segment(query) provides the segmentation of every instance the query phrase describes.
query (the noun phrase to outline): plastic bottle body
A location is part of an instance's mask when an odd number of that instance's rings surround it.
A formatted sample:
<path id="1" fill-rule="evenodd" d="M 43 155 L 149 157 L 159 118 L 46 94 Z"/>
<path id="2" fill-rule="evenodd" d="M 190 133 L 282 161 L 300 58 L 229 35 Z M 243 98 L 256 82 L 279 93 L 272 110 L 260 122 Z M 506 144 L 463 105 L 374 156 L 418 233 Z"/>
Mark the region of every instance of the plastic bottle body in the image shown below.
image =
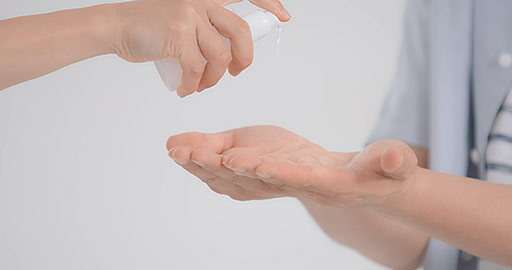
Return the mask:
<path id="1" fill-rule="evenodd" d="M 254 42 L 255 42 L 268 35 L 274 27 L 280 27 L 280 22 L 275 15 L 267 11 L 256 11 L 243 16 L 242 17 L 248 24 L 251 30 L 251 34 Z M 155 65 L 159 73 L 161 78 L 168 89 L 175 92 L 181 84 L 183 72 L 178 59 L 169 57 L 161 60 L 155 61 Z M 229 45 L 229 41 L 227 41 Z"/>
<path id="2" fill-rule="evenodd" d="M 183 71 L 182 70 L 178 59 L 176 58 L 169 57 L 160 61 L 155 61 L 155 65 L 159 73 L 161 78 L 166 86 L 169 90 L 174 91 L 181 85 L 181 79 Z"/>

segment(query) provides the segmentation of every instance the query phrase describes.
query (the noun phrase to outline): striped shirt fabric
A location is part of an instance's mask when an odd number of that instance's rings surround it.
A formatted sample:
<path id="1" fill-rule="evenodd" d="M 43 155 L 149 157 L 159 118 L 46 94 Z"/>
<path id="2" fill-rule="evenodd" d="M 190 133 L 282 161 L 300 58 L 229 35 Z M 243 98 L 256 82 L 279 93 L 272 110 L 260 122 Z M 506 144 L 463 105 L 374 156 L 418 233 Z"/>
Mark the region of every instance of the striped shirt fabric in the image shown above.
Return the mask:
<path id="1" fill-rule="evenodd" d="M 512 89 L 505 99 L 497 114 L 488 139 L 488 146 L 486 152 L 486 169 L 487 181 L 495 183 L 508 184 L 512 184 Z"/>
<path id="2" fill-rule="evenodd" d="M 485 154 L 486 176 L 486 180 L 493 183 L 506 184 L 512 184 L 512 89 L 503 102 L 496 116 L 488 138 L 488 145 Z M 512 268 L 494 263 L 489 261 L 477 258 L 465 252 L 461 251 L 459 261 L 460 262 L 463 257 L 462 261 L 466 264 L 459 264 L 458 269 L 499 270 L 510 270 Z M 464 265 L 469 267 L 460 267 Z"/>

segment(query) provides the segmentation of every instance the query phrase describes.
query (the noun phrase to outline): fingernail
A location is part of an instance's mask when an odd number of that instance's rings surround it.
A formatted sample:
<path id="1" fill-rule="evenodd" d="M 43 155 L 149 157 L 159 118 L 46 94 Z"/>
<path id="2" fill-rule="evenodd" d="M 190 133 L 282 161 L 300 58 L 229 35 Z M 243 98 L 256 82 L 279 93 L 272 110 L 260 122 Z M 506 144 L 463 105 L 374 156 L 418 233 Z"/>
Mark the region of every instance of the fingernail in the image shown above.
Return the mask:
<path id="1" fill-rule="evenodd" d="M 193 163 L 201 167 L 204 167 L 206 165 L 203 163 L 198 161 L 192 160 Z"/>
<path id="2" fill-rule="evenodd" d="M 187 160 L 185 160 L 177 158 L 172 158 L 176 163 L 183 166 L 188 165 L 188 164 Z"/>
<path id="3" fill-rule="evenodd" d="M 257 176 L 260 178 L 266 179 L 270 179 L 271 177 L 270 175 L 262 173 L 256 173 L 256 177 Z"/>
<path id="4" fill-rule="evenodd" d="M 291 15 L 287 10 L 283 8 L 282 11 L 285 16 L 287 20 L 291 19 Z"/>
<path id="5" fill-rule="evenodd" d="M 231 169 L 232 169 L 230 164 L 231 163 L 227 161 L 229 160 L 223 160 L 222 163 L 226 168 Z"/>
<path id="6" fill-rule="evenodd" d="M 247 169 L 243 168 L 232 168 L 232 170 L 236 173 L 241 174 L 245 174 L 247 171 Z"/>
<path id="7" fill-rule="evenodd" d="M 176 148 L 171 148 L 168 152 L 168 156 L 172 159 L 174 160 L 174 152 L 178 149 Z"/>

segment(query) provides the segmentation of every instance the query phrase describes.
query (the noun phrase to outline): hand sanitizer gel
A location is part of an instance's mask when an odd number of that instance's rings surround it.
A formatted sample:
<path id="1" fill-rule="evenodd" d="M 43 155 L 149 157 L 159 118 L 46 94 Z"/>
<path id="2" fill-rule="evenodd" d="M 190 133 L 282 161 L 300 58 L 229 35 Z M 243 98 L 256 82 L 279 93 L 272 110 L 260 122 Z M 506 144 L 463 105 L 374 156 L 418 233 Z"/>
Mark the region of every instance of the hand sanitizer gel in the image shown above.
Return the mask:
<path id="1" fill-rule="evenodd" d="M 241 17 L 248 23 L 251 31 L 253 42 L 257 41 L 268 35 L 274 27 L 281 27 L 281 23 L 275 15 L 267 11 L 260 10 L 249 13 Z M 155 62 L 156 67 L 163 81 L 168 89 L 175 92 L 181 84 L 182 78 L 182 70 L 178 59 L 176 58 L 169 57 Z"/>

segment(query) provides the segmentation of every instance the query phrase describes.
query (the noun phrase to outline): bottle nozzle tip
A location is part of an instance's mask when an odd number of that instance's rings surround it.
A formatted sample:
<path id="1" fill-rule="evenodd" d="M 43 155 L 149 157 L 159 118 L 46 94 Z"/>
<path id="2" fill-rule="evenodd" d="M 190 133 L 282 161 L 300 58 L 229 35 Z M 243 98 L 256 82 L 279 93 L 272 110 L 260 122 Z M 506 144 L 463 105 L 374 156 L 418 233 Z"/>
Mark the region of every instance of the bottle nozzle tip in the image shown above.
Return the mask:
<path id="1" fill-rule="evenodd" d="M 281 22 L 280 21 L 277 17 L 277 16 L 272 13 L 268 11 L 264 11 L 264 13 L 266 16 L 272 28 L 273 27 L 279 27 L 281 26 Z"/>

